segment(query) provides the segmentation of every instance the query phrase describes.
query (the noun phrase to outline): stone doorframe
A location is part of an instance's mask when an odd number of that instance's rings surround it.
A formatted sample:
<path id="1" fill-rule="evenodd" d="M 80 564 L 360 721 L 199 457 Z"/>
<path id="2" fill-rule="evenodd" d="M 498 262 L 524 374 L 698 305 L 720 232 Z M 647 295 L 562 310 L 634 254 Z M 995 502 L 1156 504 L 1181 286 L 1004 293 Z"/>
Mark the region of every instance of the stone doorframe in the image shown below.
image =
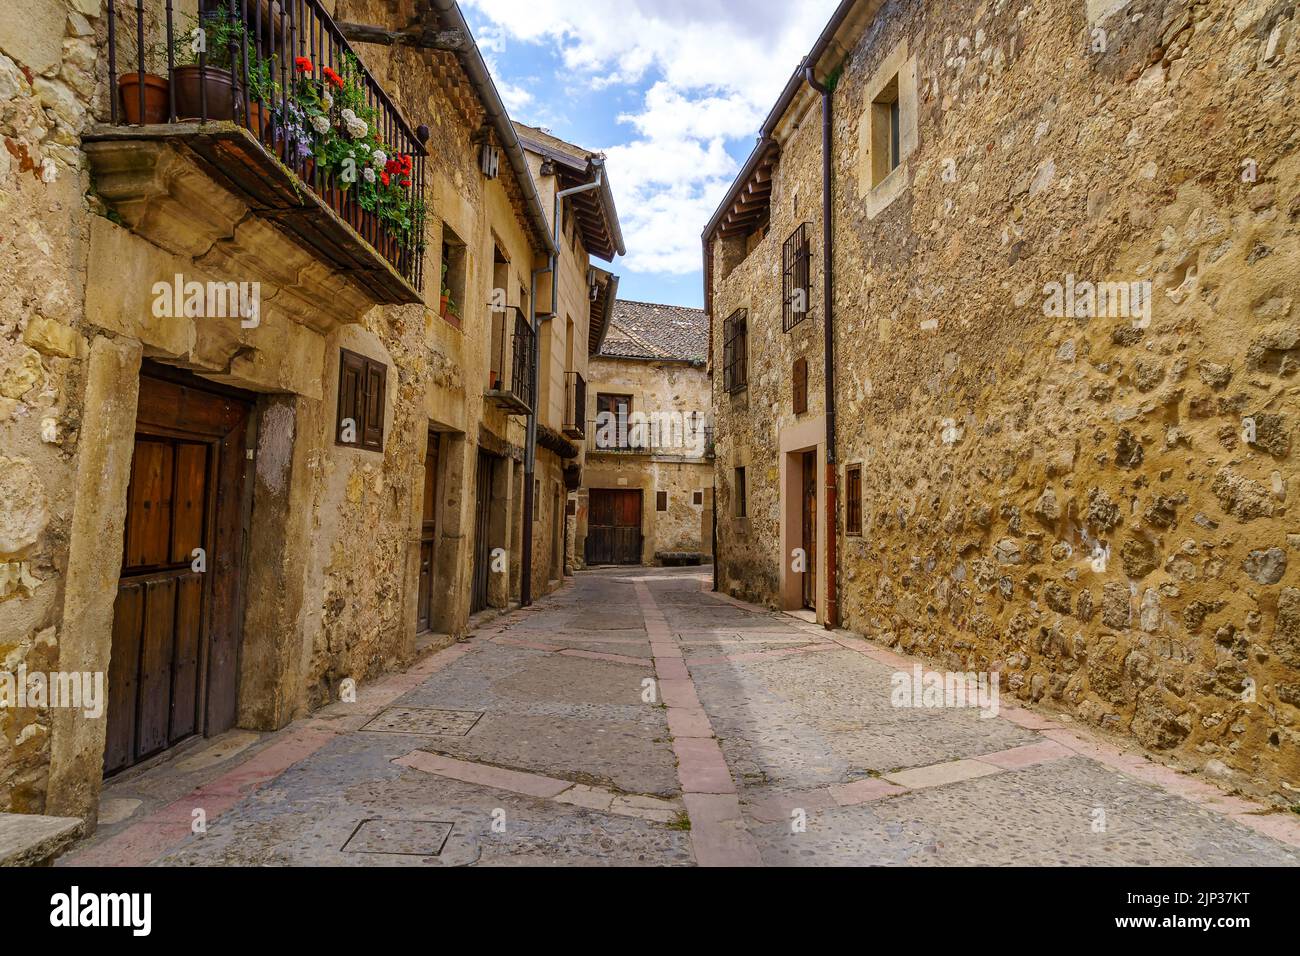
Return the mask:
<path id="1" fill-rule="evenodd" d="M 826 520 L 825 511 L 826 425 L 824 416 L 815 416 L 781 429 L 779 436 L 778 512 L 780 520 L 779 587 L 778 599 L 781 610 L 798 610 L 803 608 L 802 575 L 792 570 L 792 550 L 802 545 L 803 453 L 816 451 L 818 473 L 816 479 L 818 501 L 817 518 L 818 553 L 808 558 L 816 563 L 816 616 L 819 623 L 824 621 L 826 605 L 825 585 L 826 577 Z"/>

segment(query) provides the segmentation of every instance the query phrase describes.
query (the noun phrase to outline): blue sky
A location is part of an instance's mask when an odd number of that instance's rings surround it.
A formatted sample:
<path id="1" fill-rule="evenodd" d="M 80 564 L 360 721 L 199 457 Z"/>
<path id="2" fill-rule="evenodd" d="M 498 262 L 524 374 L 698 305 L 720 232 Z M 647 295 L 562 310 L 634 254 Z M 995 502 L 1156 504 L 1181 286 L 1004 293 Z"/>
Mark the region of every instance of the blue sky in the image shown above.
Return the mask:
<path id="1" fill-rule="evenodd" d="M 592 150 L 605 152 L 629 254 L 612 267 L 621 278 L 620 297 L 695 306 L 702 304 L 699 234 L 753 145 L 763 117 L 836 6 L 834 0 L 547 0 L 462 0 L 462 5 L 511 116 Z"/>

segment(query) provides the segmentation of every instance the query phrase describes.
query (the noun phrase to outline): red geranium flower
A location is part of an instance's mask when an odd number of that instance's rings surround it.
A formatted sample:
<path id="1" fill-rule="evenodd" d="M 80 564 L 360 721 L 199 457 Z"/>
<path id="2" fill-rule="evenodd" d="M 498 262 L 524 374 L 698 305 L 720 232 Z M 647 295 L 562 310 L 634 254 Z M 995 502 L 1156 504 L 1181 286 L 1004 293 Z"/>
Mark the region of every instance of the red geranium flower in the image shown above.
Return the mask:
<path id="1" fill-rule="evenodd" d="M 388 186 L 391 180 L 389 172 L 385 171 L 380 173 L 380 178 L 384 186 Z"/>
<path id="2" fill-rule="evenodd" d="M 295 65 L 298 72 L 303 73 L 313 73 L 315 67 L 309 58 L 299 56 L 295 58 Z"/>
<path id="3" fill-rule="evenodd" d="M 341 76 L 329 67 L 322 67 L 321 73 L 331 85 L 338 89 L 342 89 L 345 84 Z"/>
<path id="4" fill-rule="evenodd" d="M 410 178 L 403 178 L 401 181 L 401 185 L 406 188 L 410 188 L 412 184 Z"/>

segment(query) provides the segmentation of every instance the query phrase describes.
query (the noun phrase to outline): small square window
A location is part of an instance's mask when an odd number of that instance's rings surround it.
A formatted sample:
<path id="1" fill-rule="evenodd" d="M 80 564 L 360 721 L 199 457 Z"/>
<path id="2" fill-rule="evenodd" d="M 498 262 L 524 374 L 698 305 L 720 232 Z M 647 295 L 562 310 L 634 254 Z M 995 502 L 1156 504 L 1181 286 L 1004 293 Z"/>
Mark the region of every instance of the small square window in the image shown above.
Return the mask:
<path id="1" fill-rule="evenodd" d="M 668 497 L 666 491 L 658 491 L 656 494 L 656 511 L 661 512 L 666 512 L 668 509 Z"/>
<path id="2" fill-rule="evenodd" d="M 383 451 L 387 367 L 384 363 L 341 348 L 336 425 L 336 444 L 376 451 Z"/>
<path id="3" fill-rule="evenodd" d="M 693 504 L 698 506 L 703 504 L 703 491 L 695 491 L 693 495 Z"/>

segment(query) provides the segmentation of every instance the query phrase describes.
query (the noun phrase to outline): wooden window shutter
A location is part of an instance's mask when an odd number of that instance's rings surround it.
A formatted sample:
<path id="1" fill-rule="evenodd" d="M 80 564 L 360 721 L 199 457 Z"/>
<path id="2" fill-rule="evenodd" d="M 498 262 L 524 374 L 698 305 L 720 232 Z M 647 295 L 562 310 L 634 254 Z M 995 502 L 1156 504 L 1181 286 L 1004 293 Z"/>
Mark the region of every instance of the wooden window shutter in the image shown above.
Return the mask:
<path id="1" fill-rule="evenodd" d="M 656 494 L 656 510 L 660 512 L 665 512 L 668 510 L 667 497 L 667 491 L 658 491 Z"/>
<path id="2" fill-rule="evenodd" d="M 361 407 L 361 397 L 364 391 L 365 359 L 354 353 L 341 349 L 340 358 L 340 374 L 336 423 L 336 444 L 356 444 L 362 442 L 364 425 Z M 345 423 L 349 419 L 353 424 L 354 442 L 345 441 Z"/>
<path id="3" fill-rule="evenodd" d="M 362 446 L 372 450 L 383 450 L 386 379 L 386 365 L 372 361 L 366 361 L 366 367 L 363 418 L 364 426 L 361 430 Z"/>
<path id="4" fill-rule="evenodd" d="M 808 367 L 806 358 L 800 357 L 794 361 L 792 377 L 793 387 L 793 410 L 796 415 L 806 413 L 808 408 Z"/>

